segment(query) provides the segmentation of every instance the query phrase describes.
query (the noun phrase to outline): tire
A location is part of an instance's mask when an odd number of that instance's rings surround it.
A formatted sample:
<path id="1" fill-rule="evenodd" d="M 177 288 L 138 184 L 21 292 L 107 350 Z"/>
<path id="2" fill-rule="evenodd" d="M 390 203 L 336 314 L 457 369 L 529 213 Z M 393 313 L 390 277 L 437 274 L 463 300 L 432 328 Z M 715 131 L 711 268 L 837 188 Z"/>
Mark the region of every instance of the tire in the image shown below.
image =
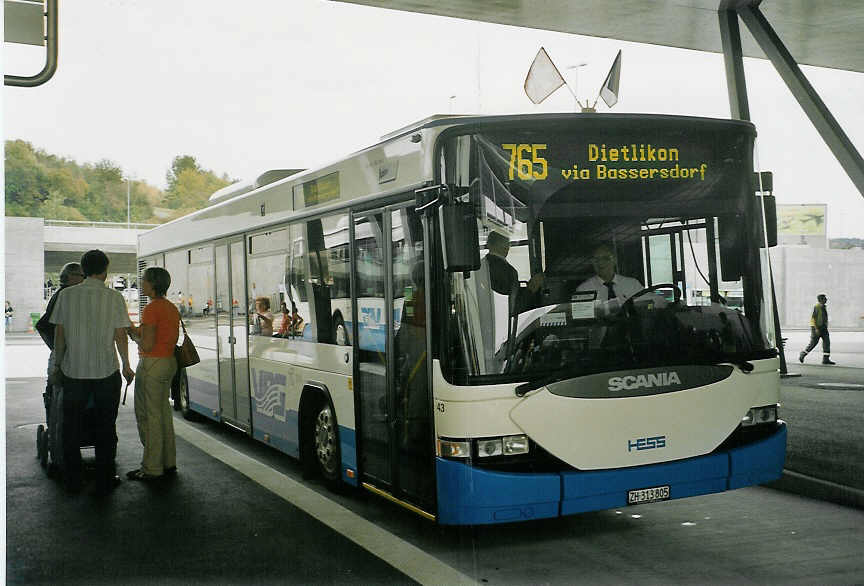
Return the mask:
<path id="1" fill-rule="evenodd" d="M 189 399 L 188 379 L 184 369 L 180 375 L 178 383 L 178 389 L 177 393 L 178 399 L 179 409 L 184 419 L 191 421 L 196 421 L 199 419 L 198 414 L 193 411 L 190 406 Z"/>
<path id="2" fill-rule="evenodd" d="M 48 440 L 46 428 L 40 424 L 37 428 L 37 457 L 42 468 L 47 470 L 48 466 Z"/>
<path id="3" fill-rule="evenodd" d="M 330 488 L 338 487 L 340 481 L 341 461 L 339 446 L 338 429 L 334 413 L 329 401 L 325 399 L 319 403 L 312 421 L 311 435 L 314 461 L 318 472 L 324 479 Z"/>
<path id="4" fill-rule="evenodd" d="M 333 341 L 336 345 L 345 346 L 349 345 L 348 332 L 341 314 L 337 313 L 333 319 Z"/>

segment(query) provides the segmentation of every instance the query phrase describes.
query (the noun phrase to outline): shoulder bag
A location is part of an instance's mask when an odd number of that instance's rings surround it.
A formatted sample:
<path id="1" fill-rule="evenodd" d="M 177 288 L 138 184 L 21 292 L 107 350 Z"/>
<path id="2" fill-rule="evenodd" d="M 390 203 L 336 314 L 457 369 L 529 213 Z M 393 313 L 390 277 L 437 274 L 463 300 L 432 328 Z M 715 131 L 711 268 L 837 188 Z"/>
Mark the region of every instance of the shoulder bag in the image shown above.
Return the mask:
<path id="1" fill-rule="evenodd" d="M 181 317 L 180 321 L 183 331 L 183 343 L 175 347 L 174 355 L 177 361 L 178 369 L 191 366 L 200 362 L 200 359 L 197 350 L 189 337 L 182 319 Z"/>

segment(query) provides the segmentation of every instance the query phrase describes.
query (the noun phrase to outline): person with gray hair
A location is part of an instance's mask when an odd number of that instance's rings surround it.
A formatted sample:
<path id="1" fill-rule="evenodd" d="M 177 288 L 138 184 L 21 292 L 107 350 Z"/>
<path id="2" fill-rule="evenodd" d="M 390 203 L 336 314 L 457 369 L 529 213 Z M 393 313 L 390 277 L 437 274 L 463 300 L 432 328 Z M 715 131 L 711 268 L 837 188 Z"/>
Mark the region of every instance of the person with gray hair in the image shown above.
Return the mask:
<path id="1" fill-rule="evenodd" d="M 50 318 L 60 292 L 67 287 L 77 285 L 83 281 L 84 275 L 80 264 L 76 262 L 65 263 L 61 270 L 60 277 L 60 288 L 53 295 L 49 301 L 44 314 L 38 321 L 35 327 L 45 343 L 51 350 L 51 355 L 49 356 L 48 369 L 49 374 L 53 369 L 54 361 L 54 337 L 55 325 L 50 322 Z M 45 392 L 50 392 L 47 388 Z"/>

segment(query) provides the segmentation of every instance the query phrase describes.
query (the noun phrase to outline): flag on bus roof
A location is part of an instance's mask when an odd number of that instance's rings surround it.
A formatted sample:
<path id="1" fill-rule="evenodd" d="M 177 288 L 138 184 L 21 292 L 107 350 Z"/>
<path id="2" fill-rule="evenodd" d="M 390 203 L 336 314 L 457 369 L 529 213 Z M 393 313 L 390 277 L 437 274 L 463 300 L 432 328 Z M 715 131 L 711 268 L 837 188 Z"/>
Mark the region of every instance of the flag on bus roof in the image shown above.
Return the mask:
<path id="1" fill-rule="evenodd" d="M 556 67 L 543 47 L 541 47 L 530 67 L 524 83 L 524 89 L 526 94 L 534 104 L 539 104 L 560 87 L 565 84 L 565 80 Z"/>
<path id="2" fill-rule="evenodd" d="M 616 104 L 618 100 L 621 65 L 621 50 L 619 50 L 611 68 L 600 90 L 600 95 L 609 108 Z"/>

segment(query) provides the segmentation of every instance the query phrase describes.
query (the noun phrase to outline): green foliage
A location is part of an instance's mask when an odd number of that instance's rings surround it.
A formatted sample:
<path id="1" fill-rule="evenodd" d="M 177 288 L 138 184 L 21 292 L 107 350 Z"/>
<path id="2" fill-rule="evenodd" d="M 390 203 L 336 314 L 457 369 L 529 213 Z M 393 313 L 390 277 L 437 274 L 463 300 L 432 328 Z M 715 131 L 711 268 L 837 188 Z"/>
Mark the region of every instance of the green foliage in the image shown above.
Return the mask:
<path id="1" fill-rule="evenodd" d="M 233 182 L 225 173 L 220 178 L 214 172 L 202 169 L 193 156 L 183 155 L 174 158 L 167 174 L 169 188 L 165 193 L 143 181 L 126 181 L 122 167 L 106 158 L 94 164 L 83 164 L 47 153 L 22 140 L 10 140 L 5 143 L 6 174 L 5 179 L 6 216 L 43 217 L 47 219 L 126 222 L 128 191 L 132 222 L 160 223 L 204 207 L 213 192 Z M 154 208 L 172 208 L 169 215 L 154 212 Z"/>
<path id="2" fill-rule="evenodd" d="M 168 188 L 165 193 L 164 205 L 171 209 L 195 210 L 205 207 L 211 194 L 232 182 L 226 175 L 219 177 L 213 171 L 202 169 L 193 156 L 186 155 L 175 157 L 167 174 Z"/>

